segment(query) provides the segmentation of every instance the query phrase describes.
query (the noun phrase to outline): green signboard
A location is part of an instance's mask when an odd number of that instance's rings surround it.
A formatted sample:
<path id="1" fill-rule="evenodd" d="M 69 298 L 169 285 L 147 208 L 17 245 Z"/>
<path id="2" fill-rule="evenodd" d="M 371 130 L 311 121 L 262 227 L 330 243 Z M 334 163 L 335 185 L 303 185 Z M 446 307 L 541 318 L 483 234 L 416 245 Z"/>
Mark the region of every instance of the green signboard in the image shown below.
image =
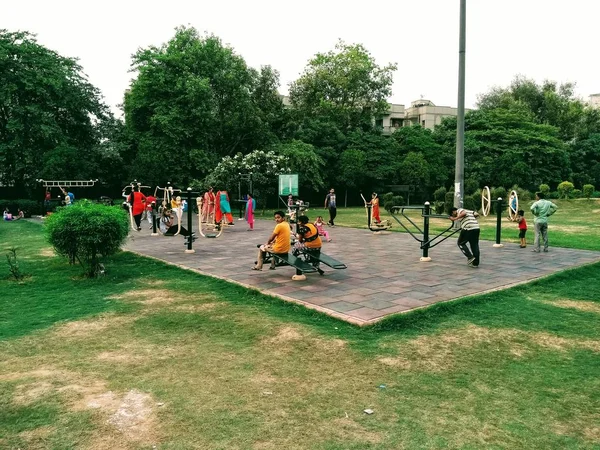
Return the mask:
<path id="1" fill-rule="evenodd" d="M 291 194 L 295 196 L 299 196 L 298 181 L 298 174 L 287 174 L 285 175 L 279 175 L 279 195 L 287 195 Z"/>

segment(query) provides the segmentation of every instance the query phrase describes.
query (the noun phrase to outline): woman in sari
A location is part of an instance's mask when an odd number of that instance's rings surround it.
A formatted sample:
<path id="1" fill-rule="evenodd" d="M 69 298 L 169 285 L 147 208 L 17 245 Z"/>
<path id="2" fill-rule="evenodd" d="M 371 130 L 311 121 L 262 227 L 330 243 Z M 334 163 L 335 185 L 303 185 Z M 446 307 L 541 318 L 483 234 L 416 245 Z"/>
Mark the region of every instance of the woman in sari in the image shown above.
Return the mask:
<path id="1" fill-rule="evenodd" d="M 234 225 L 233 218 L 231 212 L 231 206 L 230 206 L 228 194 L 226 190 L 222 190 L 216 193 L 215 221 L 216 223 L 220 223 L 224 215 L 228 225 Z"/>
<path id="2" fill-rule="evenodd" d="M 246 211 L 245 213 L 246 219 L 249 225 L 249 227 L 248 231 L 252 231 L 254 226 L 254 213 L 256 206 L 256 202 L 254 198 L 253 199 L 251 194 L 247 194 L 247 200 Z"/>

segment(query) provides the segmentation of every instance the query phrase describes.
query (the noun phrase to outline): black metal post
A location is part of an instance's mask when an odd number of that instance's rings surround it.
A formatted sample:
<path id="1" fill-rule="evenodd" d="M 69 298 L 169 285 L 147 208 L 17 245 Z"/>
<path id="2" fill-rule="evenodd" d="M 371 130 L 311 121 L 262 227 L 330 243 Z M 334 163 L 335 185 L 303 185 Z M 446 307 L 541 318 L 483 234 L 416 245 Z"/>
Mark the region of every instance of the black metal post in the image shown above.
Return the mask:
<path id="1" fill-rule="evenodd" d="M 156 201 L 153 201 L 151 205 L 152 207 L 151 211 L 152 223 L 152 236 L 156 236 L 158 235 L 157 228 L 157 214 L 156 216 L 157 208 Z"/>
<path id="2" fill-rule="evenodd" d="M 423 225 L 424 223 L 423 232 L 422 257 L 420 261 L 426 261 L 430 260 L 428 255 L 429 245 L 429 216 L 431 211 L 429 202 L 425 202 L 423 212 Z"/>
<path id="3" fill-rule="evenodd" d="M 496 248 L 503 247 L 503 244 L 501 244 L 501 226 L 503 206 L 503 200 L 500 196 L 496 201 L 496 211 L 497 215 L 496 226 L 496 243 L 492 246 Z"/>
<path id="4" fill-rule="evenodd" d="M 372 205 L 369 203 L 366 204 L 366 205 L 368 217 L 368 227 L 370 230 L 371 226 L 371 217 L 372 219 L 371 213 Z"/>
<path id="5" fill-rule="evenodd" d="M 187 248 L 186 253 L 195 253 L 192 247 L 193 239 L 193 232 L 192 209 L 192 203 L 191 205 L 192 197 L 192 188 L 188 186 L 187 191 L 187 207 L 188 225 Z"/>

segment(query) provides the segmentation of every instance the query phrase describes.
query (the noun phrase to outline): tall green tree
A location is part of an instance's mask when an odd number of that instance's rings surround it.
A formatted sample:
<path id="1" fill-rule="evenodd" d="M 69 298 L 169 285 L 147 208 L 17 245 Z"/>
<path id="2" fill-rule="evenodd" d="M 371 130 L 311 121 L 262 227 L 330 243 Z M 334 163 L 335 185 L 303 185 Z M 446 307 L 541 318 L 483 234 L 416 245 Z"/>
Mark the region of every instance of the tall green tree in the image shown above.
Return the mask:
<path id="1" fill-rule="evenodd" d="M 433 133 L 431 130 L 424 128 L 419 125 L 403 127 L 394 132 L 392 137 L 398 144 L 401 155 L 407 158 L 412 153 L 411 159 L 402 161 L 399 176 L 403 184 L 417 184 L 420 191 L 432 192 L 438 187 L 447 185 L 449 181 L 449 172 L 448 168 L 454 164 L 454 153 L 449 151 L 435 141 Z M 409 165 L 415 163 L 419 158 L 419 172 L 425 166 L 427 174 L 416 177 L 407 172 Z M 421 155 L 422 160 L 418 157 L 415 155 Z"/>
<path id="2" fill-rule="evenodd" d="M 89 82 L 75 59 L 62 56 L 38 43 L 33 35 L 27 32 L 11 32 L 0 29 L 0 181 L 4 184 L 12 184 L 20 190 L 30 190 L 36 187 L 36 178 L 83 179 L 98 178 L 98 169 L 104 157 L 111 157 L 104 154 L 98 144 L 105 138 L 100 125 L 112 116 L 102 101 L 100 92 Z"/>
<path id="3" fill-rule="evenodd" d="M 290 99 L 293 107 L 299 111 L 304 118 L 327 117 L 334 122 L 343 130 L 353 129 L 357 127 L 371 126 L 373 118 L 388 110 L 387 98 L 391 95 L 392 78 L 397 65 L 391 64 L 381 67 L 363 45 L 359 44 L 352 45 L 339 41 L 333 50 L 326 53 L 318 53 L 309 62 L 300 78 L 290 85 Z"/>
<path id="4" fill-rule="evenodd" d="M 278 73 L 269 67 L 264 67 L 259 71 L 248 68 L 243 58 L 214 35 L 201 36 L 194 28 L 177 28 L 173 38 L 166 44 L 139 50 L 133 57 L 133 70 L 138 73 L 125 97 L 124 105 L 126 124 L 131 129 L 137 144 L 136 153 L 136 164 L 154 183 L 167 177 L 180 184 L 204 177 L 224 157 L 247 153 L 277 140 L 271 129 L 282 109 L 281 101 L 277 93 Z"/>
<path id="5" fill-rule="evenodd" d="M 545 80 L 542 84 L 538 84 L 533 80 L 521 76 L 517 76 L 508 88 L 496 88 L 478 97 L 478 109 L 487 110 L 498 108 L 509 109 L 517 108 L 520 106 L 525 107 L 533 116 L 538 123 L 550 125 L 559 128 L 559 137 L 565 142 L 577 136 L 584 126 L 584 114 L 585 104 L 574 96 L 575 83 L 567 83 L 559 84 L 555 81 Z"/>
<path id="6" fill-rule="evenodd" d="M 565 144 L 559 139 L 559 130 L 554 126 L 539 124 L 528 111 L 497 108 L 469 112 L 465 118 L 465 176 L 471 180 L 476 180 L 480 186 L 509 186 L 518 185 L 534 191 L 542 183 L 555 185 L 570 176 L 568 153 Z M 454 151 L 456 139 L 456 118 L 446 118 L 434 132 L 435 139 L 445 147 L 447 152 Z"/>

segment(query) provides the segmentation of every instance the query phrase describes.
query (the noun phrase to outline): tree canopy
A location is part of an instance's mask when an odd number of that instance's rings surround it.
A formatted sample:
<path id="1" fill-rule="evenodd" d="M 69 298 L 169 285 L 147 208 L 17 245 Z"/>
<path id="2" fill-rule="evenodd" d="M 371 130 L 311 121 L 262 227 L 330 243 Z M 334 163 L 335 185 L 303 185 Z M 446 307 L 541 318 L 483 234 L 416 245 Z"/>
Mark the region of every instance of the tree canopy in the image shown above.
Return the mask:
<path id="1" fill-rule="evenodd" d="M 252 151 L 278 140 L 271 128 L 281 119 L 282 104 L 277 91 L 279 74 L 270 67 L 264 67 L 259 71 L 249 68 L 243 59 L 214 35 L 201 36 L 194 28 L 177 28 L 174 37 L 166 44 L 139 50 L 133 57 L 132 66 L 137 75 L 125 97 L 124 107 L 127 126 L 131 129 L 136 145 L 136 166 L 153 182 L 163 179 L 165 171 L 169 171 L 172 179 L 179 183 L 185 183 L 194 178 L 200 179 L 207 175 L 223 157 Z"/>
<path id="2" fill-rule="evenodd" d="M 0 181 L 6 185 L 13 185 L 20 190 L 31 190 L 37 178 L 82 179 L 95 179 L 104 154 L 99 144 L 104 136 L 101 124 L 112 117 L 102 101 L 100 92 L 88 81 L 76 59 L 65 57 L 37 43 L 34 35 L 26 32 L 11 32 L 0 29 Z"/>
<path id="3" fill-rule="evenodd" d="M 396 64 L 389 64 L 383 67 L 378 66 L 371 54 L 360 44 L 349 45 L 339 40 L 334 50 L 324 53 L 318 53 L 309 62 L 300 78 L 290 85 L 290 99 L 293 107 L 306 117 L 327 116 L 343 129 L 349 129 L 363 125 L 372 126 L 372 118 L 389 110 L 387 100 L 390 96 L 394 72 L 397 68 Z"/>

